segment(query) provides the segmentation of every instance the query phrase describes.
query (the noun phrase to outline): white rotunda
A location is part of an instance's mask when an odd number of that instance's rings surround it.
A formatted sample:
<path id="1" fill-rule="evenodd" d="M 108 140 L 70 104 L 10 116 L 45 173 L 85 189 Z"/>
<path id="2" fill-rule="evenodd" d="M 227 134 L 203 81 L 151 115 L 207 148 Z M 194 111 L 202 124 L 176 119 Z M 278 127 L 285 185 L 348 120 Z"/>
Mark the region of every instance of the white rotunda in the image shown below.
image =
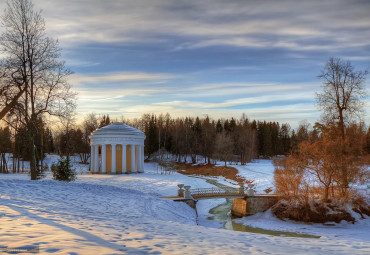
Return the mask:
<path id="1" fill-rule="evenodd" d="M 143 132 L 127 125 L 122 123 L 113 123 L 109 125 L 96 130 L 90 134 L 91 155 L 90 160 L 90 171 L 93 173 L 109 173 L 113 174 L 130 173 L 137 173 L 144 172 L 144 144 L 145 136 Z"/>

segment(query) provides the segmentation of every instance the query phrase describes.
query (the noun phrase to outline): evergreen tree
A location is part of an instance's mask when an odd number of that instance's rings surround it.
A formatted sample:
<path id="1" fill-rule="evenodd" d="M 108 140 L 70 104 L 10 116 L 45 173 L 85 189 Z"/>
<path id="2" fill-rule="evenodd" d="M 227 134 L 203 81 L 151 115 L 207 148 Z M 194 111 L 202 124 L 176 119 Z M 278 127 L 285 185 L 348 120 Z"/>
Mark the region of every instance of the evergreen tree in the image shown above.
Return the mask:
<path id="1" fill-rule="evenodd" d="M 53 165 L 51 168 L 53 175 L 53 179 L 59 181 L 64 181 L 68 182 L 73 181 L 76 179 L 76 175 L 75 171 L 71 168 L 71 164 L 69 156 L 67 156 L 67 157 L 59 159 L 57 165 Z"/>
<path id="2" fill-rule="evenodd" d="M 145 131 L 146 138 L 145 141 L 145 150 L 147 155 L 149 156 L 158 150 L 158 143 L 159 139 L 158 138 L 158 134 L 157 119 L 155 115 L 153 114 L 150 118 L 149 122 L 146 124 Z"/>
<path id="3" fill-rule="evenodd" d="M 4 127 L 6 128 L 0 128 L 0 172 L 2 173 L 6 173 L 8 172 L 7 159 L 6 154 L 11 152 L 12 146 L 11 139 L 11 135 L 9 127 Z"/>
<path id="4" fill-rule="evenodd" d="M 221 121 L 219 118 L 216 125 L 216 131 L 217 133 L 221 133 L 223 130 L 222 123 L 221 125 Z"/>
<path id="5" fill-rule="evenodd" d="M 288 124 L 282 124 L 280 131 L 280 136 L 282 147 L 281 145 L 281 150 L 280 154 L 285 154 L 285 155 L 289 153 L 291 149 L 290 129 L 290 125 Z"/>
<path id="6" fill-rule="evenodd" d="M 100 121 L 99 128 L 112 124 L 111 123 L 109 115 L 105 116 L 104 114 Z"/>

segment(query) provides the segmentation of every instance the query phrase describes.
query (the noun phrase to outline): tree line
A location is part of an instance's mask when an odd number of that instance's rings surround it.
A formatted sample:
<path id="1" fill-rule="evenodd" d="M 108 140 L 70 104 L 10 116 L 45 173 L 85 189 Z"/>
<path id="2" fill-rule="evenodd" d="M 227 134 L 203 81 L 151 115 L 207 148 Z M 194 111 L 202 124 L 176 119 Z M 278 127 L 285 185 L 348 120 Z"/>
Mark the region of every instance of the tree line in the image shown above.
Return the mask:
<path id="1" fill-rule="evenodd" d="M 205 163 L 210 163 L 211 158 L 219 159 L 225 162 L 230 161 L 236 161 L 245 164 L 255 157 L 269 157 L 275 155 L 285 155 L 289 153 L 299 139 L 303 139 L 300 133 L 296 134 L 291 128 L 289 124 L 280 124 L 277 122 L 271 122 L 250 120 L 243 114 L 240 119 L 221 119 L 213 120 L 208 117 L 202 118 L 197 117 L 173 118 L 168 114 L 164 115 L 145 114 L 141 119 L 131 121 L 132 125 L 144 131 L 147 137 L 145 141 L 145 153 L 149 156 L 158 151 L 164 150 L 177 156 L 177 160 L 185 162 L 189 157 L 193 163 L 197 162 L 197 155 L 203 156 Z"/>
<path id="2" fill-rule="evenodd" d="M 273 122 L 250 120 L 243 114 L 240 119 L 218 119 L 191 117 L 173 118 L 169 113 L 157 115 L 153 114 L 145 114 L 140 118 L 129 120 L 121 119 L 120 121 L 139 129 L 146 135 L 145 144 L 145 155 L 147 159 L 157 155 L 171 154 L 175 155 L 178 162 L 193 163 L 200 162 L 200 155 L 204 163 L 212 163 L 212 159 L 217 159 L 223 161 L 225 165 L 229 162 L 239 162 L 243 165 L 258 157 L 266 158 L 277 155 L 292 155 L 298 153 L 304 142 L 312 143 L 321 139 L 326 129 L 324 125 L 317 123 L 312 127 L 306 121 L 302 121 L 294 131 L 289 124 L 281 124 Z M 52 129 L 46 122 L 39 118 L 37 122 L 37 132 L 35 136 L 36 152 L 40 161 L 40 165 L 43 166 L 43 160 L 46 154 L 57 154 L 61 156 L 78 155 L 81 163 L 89 164 L 90 154 L 90 143 L 89 136 L 94 130 L 113 123 L 109 115 L 98 116 L 92 113 L 85 117 L 80 125 L 73 123 L 66 128 Z M 0 129 L 0 171 L 7 171 L 5 153 L 13 153 L 13 172 L 20 172 L 22 161 L 30 161 L 32 156 L 28 147 L 28 130 L 24 126 L 16 129 L 7 126 Z M 362 123 L 360 126 L 351 126 L 353 130 L 357 130 L 354 134 L 357 140 L 351 137 L 351 141 L 361 141 L 355 144 L 361 147 L 361 153 L 370 153 L 370 127 L 367 131 Z"/>

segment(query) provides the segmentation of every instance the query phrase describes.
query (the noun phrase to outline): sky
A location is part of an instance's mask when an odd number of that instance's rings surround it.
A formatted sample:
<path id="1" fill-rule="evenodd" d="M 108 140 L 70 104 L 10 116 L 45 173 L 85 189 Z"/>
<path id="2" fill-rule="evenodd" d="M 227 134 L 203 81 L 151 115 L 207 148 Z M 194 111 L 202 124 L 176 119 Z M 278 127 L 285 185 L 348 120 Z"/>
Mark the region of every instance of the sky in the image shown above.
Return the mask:
<path id="1" fill-rule="evenodd" d="M 89 113 L 108 114 L 112 117 L 136 118 L 145 113 L 169 113 L 174 117 L 194 116 L 218 118 L 238 118 L 244 113 L 251 119 L 286 122 L 295 127 L 302 119 L 312 123 L 320 120 L 320 113 L 316 105 L 315 93 L 321 90 L 321 82 L 317 77 L 330 57 L 338 57 L 352 62 L 356 69 L 370 69 L 370 1 L 331 0 L 309 1 L 185 0 L 168 1 L 160 0 L 104 0 L 34 0 L 35 8 L 42 9 L 48 35 L 58 38 L 66 64 L 75 74 L 69 79 L 78 93 L 77 108 L 78 117 L 82 118 Z M 369 96 L 366 100 L 367 115 L 363 119 L 370 124 Z M 5 4 L 4 0 L 0 1 L 0 10 L 4 10 Z M 369 76 L 365 87 L 369 90 L 370 80 Z"/>

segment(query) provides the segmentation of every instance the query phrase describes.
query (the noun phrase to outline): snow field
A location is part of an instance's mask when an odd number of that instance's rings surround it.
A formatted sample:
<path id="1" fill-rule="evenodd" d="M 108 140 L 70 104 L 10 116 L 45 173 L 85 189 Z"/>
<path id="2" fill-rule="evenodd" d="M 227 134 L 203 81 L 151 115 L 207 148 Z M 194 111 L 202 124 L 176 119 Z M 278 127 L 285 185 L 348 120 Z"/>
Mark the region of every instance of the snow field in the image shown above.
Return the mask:
<path id="1" fill-rule="evenodd" d="M 100 175 L 80 174 L 75 182 L 65 183 L 52 180 L 50 174 L 44 179 L 39 181 L 29 181 L 28 174 L 0 174 L 0 246 L 17 247 L 23 245 L 38 245 L 42 254 L 159 254 L 370 254 L 370 243 L 362 236 L 368 236 L 369 225 L 363 223 L 360 228 L 348 229 L 348 225 L 338 225 L 333 233 L 322 232 L 323 236 L 319 239 L 310 239 L 281 237 L 239 232 L 201 226 L 197 226 L 195 211 L 185 204 L 161 198 L 163 196 L 176 195 L 177 184 L 182 183 L 197 188 L 212 187 L 205 180 L 175 173 L 168 175 L 157 174 L 155 163 L 145 164 L 145 174 L 117 175 Z M 251 174 L 264 188 L 272 185 L 272 178 L 269 185 L 264 179 L 271 170 L 267 161 L 255 161 L 255 165 L 237 166 L 238 170 L 249 179 Z M 198 213 L 207 216 L 209 208 L 214 207 L 225 200 L 221 199 L 219 201 L 203 200 L 198 202 Z M 253 220 L 270 226 L 272 221 L 277 221 L 276 229 L 287 227 L 286 223 L 264 214 Z M 263 173 L 254 173 L 250 170 L 256 170 Z M 297 224 L 298 228 L 302 228 L 303 224 Z M 260 163 L 264 165 L 257 169 Z"/>

